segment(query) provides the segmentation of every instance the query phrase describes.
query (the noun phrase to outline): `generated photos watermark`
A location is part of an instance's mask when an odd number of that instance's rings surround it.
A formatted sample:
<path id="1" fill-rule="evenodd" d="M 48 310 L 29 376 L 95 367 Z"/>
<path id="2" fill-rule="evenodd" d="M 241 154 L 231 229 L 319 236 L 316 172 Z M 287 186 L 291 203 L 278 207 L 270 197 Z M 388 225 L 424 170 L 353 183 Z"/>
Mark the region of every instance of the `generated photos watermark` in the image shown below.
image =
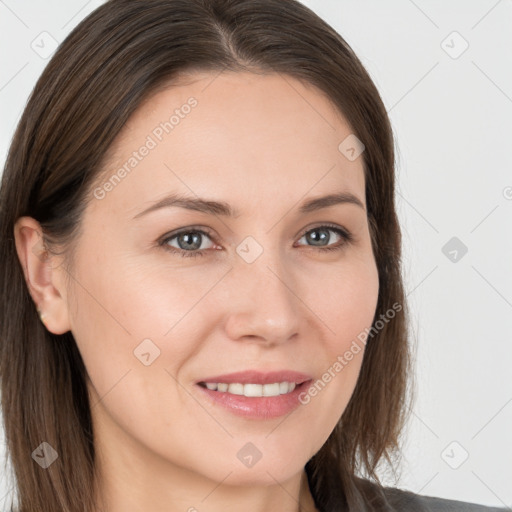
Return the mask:
<path id="1" fill-rule="evenodd" d="M 301 404 L 306 405 L 330 382 L 336 377 L 362 349 L 366 344 L 368 338 L 373 336 L 383 329 L 386 324 L 396 316 L 396 313 L 402 310 L 402 304 L 395 302 L 385 313 L 381 314 L 379 319 L 374 323 L 370 329 L 366 328 L 361 332 L 357 336 L 352 342 L 351 346 L 342 355 L 338 355 L 335 362 L 306 390 L 299 394 L 299 400 Z"/>
<path id="2" fill-rule="evenodd" d="M 198 104 L 197 98 L 190 97 L 186 103 L 175 109 L 173 113 L 168 119 L 161 122 L 155 126 L 142 145 L 136 150 L 132 154 L 110 177 L 102 185 L 95 188 L 93 194 L 96 199 L 101 200 L 119 184 L 144 158 L 164 140 L 165 136 L 171 133 L 191 112 Z"/>

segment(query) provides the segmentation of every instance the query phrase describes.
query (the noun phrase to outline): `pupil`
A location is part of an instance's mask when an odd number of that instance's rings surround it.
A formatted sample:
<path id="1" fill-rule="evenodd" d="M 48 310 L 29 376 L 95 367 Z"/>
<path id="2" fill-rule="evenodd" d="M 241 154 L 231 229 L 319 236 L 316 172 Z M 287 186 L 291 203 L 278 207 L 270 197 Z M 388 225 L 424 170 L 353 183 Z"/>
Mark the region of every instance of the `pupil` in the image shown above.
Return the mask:
<path id="1" fill-rule="evenodd" d="M 179 245 L 181 249 L 198 249 L 201 245 L 200 241 L 200 237 L 201 235 L 196 233 L 196 234 L 191 235 L 189 233 L 181 235 L 178 239 Z M 185 240 L 184 244 L 181 243 L 181 239 Z"/>
<path id="2" fill-rule="evenodd" d="M 322 241 L 326 241 L 329 237 L 328 232 L 326 229 L 318 229 L 311 231 L 309 235 L 308 236 L 308 241 L 311 241 L 315 243 L 312 245 L 323 245 L 321 244 L 315 244 L 318 240 Z M 321 235 L 316 237 L 315 233 L 321 233 Z"/>

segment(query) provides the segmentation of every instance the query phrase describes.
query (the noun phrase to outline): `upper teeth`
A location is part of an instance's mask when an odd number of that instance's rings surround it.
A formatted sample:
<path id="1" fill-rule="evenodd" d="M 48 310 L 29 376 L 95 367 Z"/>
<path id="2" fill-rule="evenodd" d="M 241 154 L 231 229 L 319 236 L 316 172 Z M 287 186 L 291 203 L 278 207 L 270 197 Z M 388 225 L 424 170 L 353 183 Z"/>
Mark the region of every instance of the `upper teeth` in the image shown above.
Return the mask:
<path id="1" fill-rule="evenodd" d="M 237 383 L 206 383 L 206 387 L 211 390 L 215 390 L 221 392 L 227 392 L 232 394 L 241 395 L 248 397 L 275 396 L 288 393 L 294 390 L 296 385 L 294 382 L 275 382 L 277 383 L 265 384 L 257 384 L 251 383 L 247 384 Z"/>

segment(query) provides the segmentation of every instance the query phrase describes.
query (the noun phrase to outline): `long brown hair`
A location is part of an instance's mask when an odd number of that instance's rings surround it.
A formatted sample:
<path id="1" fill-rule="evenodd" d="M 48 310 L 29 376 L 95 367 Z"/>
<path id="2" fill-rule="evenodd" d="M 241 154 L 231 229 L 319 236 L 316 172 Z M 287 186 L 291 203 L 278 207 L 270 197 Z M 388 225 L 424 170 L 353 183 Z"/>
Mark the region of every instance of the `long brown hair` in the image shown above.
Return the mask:
<path id="1" fill-rule="evenodd" d="M 47 331 L 39 320 L 17 256 L 13 236 L 13 226 L 20 216 L 30 216 L 40 222 L 47 247 L 58 244 L 71 250 L 95 179 L 102 170 L 102 162 L 114 139 L 143 100 L 185 71 L 247 71 L 288 75 L 321 89 L 348 121 L 354 133 L 365 145 L 363 157 L 369 227 L 379 275 L 379 296 L 374 322 L 399 303 L 393 318 L 368 337 L 360 375 L 351 400 L 327 442 L 306 466 L 310 487 L 319 511 L 373 510 L 371 493 L 364 482 L 369 478 L 377 482 L 380 462 L 394 463 L 399 452 L 400 435 L 408 410 L 410 355 L 408 344 L 407 315 L 401 272 L 401 235 L 394 204 L 395 167 L 392 129 L 379 93 L 357 56 L 337 32 L 305 6 L 295 0 L 109 0 L 93 12 L 74 29 L 57 50 L 37 82 L 14 135 L 5 166 L 0 193 L 1 326 L 0 365 L 1 390 L 7 451 L 13 466 L 20 512 L 93 511 L 95 451 L 85 368 L 71 331 L 58 336 Z M 30 456 L 44 440 L 55 449 L 59 458 L 44 470 Z"/>

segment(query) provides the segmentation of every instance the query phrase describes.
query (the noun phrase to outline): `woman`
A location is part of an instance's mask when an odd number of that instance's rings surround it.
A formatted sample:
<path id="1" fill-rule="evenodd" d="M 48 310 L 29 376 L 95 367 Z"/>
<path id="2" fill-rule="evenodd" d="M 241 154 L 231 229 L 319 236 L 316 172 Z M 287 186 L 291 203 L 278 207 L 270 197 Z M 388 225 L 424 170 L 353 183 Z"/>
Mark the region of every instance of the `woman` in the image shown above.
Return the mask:
<path id="1" fill-rule="evenodd" d="M 11 144 L 1 188 L 2 327 L 0 368 L 6 439 L 16 478 L 20 512 L 37 511 L 298 511 L 499 510 L 382 487 L 376 474 L 379 463 L 397 460 L 400 432 L 407 414 L 409 363 L 406 307 L 400 268 L 400 232 L 394 207 L 394 163 L 392 131 L 379 94 L 357 57 L 335 30 L 294 0 L 110 0 L 85 19 L 60 46 L 35 87 Z"/>

